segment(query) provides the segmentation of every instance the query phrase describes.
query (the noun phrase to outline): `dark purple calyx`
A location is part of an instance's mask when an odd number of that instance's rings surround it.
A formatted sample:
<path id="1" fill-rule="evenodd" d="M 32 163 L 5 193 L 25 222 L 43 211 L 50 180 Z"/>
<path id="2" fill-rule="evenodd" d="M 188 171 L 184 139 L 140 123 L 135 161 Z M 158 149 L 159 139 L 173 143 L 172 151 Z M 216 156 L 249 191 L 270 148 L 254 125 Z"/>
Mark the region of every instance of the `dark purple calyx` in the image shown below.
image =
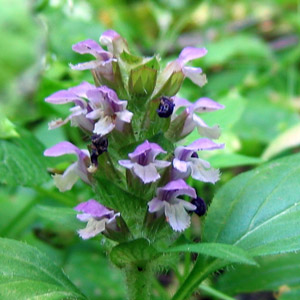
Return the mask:
<path id="1" fill-rule="evenodd" d="M 91 142 L 92 142 L 90 149 L 91 159 L 92 164 L 96 165 L 97 167 L 98 163 L 98 155 L 99 157 L 102 153 L 107 152 L 108 144 L 108 140 L 106 136 L 97 135 L 93 135 L 91 138 Z"/>
<path id="2" fill-rule="evenodd" d="M 196 153 L 198 152 L 193 152 L 191 156 L 191 157 L 195 158 L 199 158 L 198 154 Z"/>
<path id="3" fill-rule="evenodd" d="M 198 216 L 203 216 L 206 212 L 207 209 L 206 204 L 202 198 L 198 197 L 194 199 L 190 202 L 197 207 L 196 208 L 194 211 Z"/>
<path id="4" fill-rule="evenodd" d="M 163 96 L 160 99 L 160 104 L 157 110 L 158 116 L 162 118 L 167 118 L 171 116 L 173 112 L 175 104 L 173 102 L 170 98 Z"/>

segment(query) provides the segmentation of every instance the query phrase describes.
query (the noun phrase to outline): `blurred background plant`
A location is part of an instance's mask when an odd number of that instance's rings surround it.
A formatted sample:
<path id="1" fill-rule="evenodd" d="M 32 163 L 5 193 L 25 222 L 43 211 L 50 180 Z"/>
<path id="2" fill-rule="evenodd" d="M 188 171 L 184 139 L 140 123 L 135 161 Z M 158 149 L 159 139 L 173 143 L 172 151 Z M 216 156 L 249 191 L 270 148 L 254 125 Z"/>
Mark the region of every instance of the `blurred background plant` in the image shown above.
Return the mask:
<path id="1" fill-rule="evenodd" d="M 214 167 L 221 168 L 223 174 L 220 182 L 213 187 L 190 181 L 208 203 L 220 186 L 237 174 L 250 169 L 268 160 L 299 151 L 300 141 L 300 124 L 299 120 L 300 100 L 300 45 L 299 41 L 300 25 L 300 4 L 299 0 L 241 1 L 211 1 L 171 0 L 144 1 L 106 0 L 39 0 L 35 1 L 15 0 L 0 0 L 0 183 L 0 236 L 24 241 L 39 248 L 55 261 L 90 299 L 124 299 L 125 291 L 121 273 L 111 265 L 104 255 L 108 240 L 80 241 L 75 232 L 80 226 L 69 208 L 91 197 L 92 193 L 81 183 L 77 183 L 74 190 L 62 194 L 57 191 L 45 170 L 55 162 L 58 170 L 65 168 L 73 158 L 68 156 L 59 158 L 46 158 L 42 156 L 43 150 L 63 140 L 73 141 L 77 146 L 86 144 L 86 137 L 76 128 L 66 126 L 48 132 L 48 122 L 58 116 L 65 118 L 68 114 L 68 106 L 54 107 L 44 102 L 44 98 L 58 90 L 68 88 L 90 78 L 88 72 L 77 72 L 70 69 L 67 64 L 87 60 L 72 51 L 71 46 L 77 42 L 88 38 L 96 40 L 105 29 L 112 28 L 125 37 L 135 53 L 145 55 L 160 54 L 163 63 L 175 58 L 184 46 L 205 46 L 209 52 L 201 61 L 201 65 L 208 78 L 208 84 L 201 89 L 186 80 L 179 95 L 194 101 L 202 96 L 207 96 L 225 105 L 227 109 L 211 113 L 203 118 L 210 124 L 221 124 L 222 136 L 218 142 L 226 142 L 226 149 L 207 157 Z M 202 294 L 194 299 L 219 299 L 212 289 L 215 285 L 230 294 L 263 291 L 277 291 L 289 281 L 299 286 L 300 271 L 295 268 L 285 277 L 279 278 L 276 284 L 265 283 L 266 277 L 257 278 L 260 284 L 229 286 L 234 272 L 225 271 L 225 275 L 219 275 L 220 280 L 213 279 L 200 287 Z M 171 293 L 182 279 L 183 268 L 189 268 L 191 258 L 187 253 L 173 269 L 159 276 L 155 287 L 158 299 L 163 299 L 164 294 Z M 192 227 L 184 233 L 190 239 L 200 241 L 201 220 L 194 215 Z M 299 255 L 290 254 L 280 258 L 285 266 L 295 265 Z M 272 281 L 271 258 L 262 261 Z M 184 141 L 187 145 L 197 138 L 196 131 Z M 250 299 L 273 299 L 271 295 L 263 294 Z M 256 274 L 250 267 L 244 267 L 246 274 Z M 161 285 L 167 287 L 166 293 Z"/>

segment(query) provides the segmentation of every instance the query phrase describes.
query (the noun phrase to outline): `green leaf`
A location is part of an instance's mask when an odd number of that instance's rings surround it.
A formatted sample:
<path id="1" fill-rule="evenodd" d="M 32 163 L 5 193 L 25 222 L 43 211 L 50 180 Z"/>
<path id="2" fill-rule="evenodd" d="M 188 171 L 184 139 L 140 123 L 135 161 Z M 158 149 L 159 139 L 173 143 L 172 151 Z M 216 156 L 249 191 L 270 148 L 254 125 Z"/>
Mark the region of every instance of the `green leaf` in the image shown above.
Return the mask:
<path id="1" fill-rule="evenodd" d="M 259 164 L 263 162 L 263 160 L 259 158 L 253 157 L 248 156 L 236 153 L 221 153 L 212 156 L 207 159 L 215 168 L 227 168 L 239 166 L 255 165 Z"/>
<path id="2" fill-rule="evenodd" d="M 5 114 L 0 113 L 0 139 L 4 139 L 16 137 L 19 137 L 19 135 L 16 130 L 14 124 L 8 119 L 3 115 Z"/>
<path id="3" fill-rule="evenodd" d="M 271 54 L 270 50 L 265 43 L 261 40 L 254 36 L 248 35 L 235 35 L 231 37 L 227 37 L 221 40 L 206 46 L 209 54 L 203 60 L 206 66 L 222 65 L 226 63 L 230 63 L 233 58 L 239 56 L 239 57 L 243 56 L 248 58 L 246 59 L 254 58 L 258 58 L 262 59 L 270 58 Z"/>
<path id="4" fill-rule="evenodd" d="M 0 298 L 4 300 L 19 299 L 59 299 L 86 299 L 77 288 L 73 285 L 59 268 L 46 256 L 41 252 L 35 248 L 17 241 L 0 238 L 0 265 L 1 263 L 0 280 L 1 287 L 0 292 Z"/>
<path id="5" fill-rule="evenodd" d="M 249 95 L 249 100 L 241 117 L 234 125 L 233 130 L 237 135 L 246 140 L 252 140 L 264 143 L 272 142 L 275 137 L 284 132 L 289 128 L 299 123 L 299 115 L 289 107 L 286 102 L 278 103 L 274 103 L 268 100 L 268 95 L 266 91 L 262 90 L 258 90 L 254 95 Z"/>
<path id="6" fill-rule="evenodd" d="M 7 140 L 0 140 L 0 182 L 9 185 L 36 186 L 48 181 L 50 177 L 47 173 L 47 161 L 43 154 L 44 148 L 40 142 L 35 137 L 25 130 L 18 130 L 20 137 Z"/>
<path id="7" fill-rule="evenodd" d="M 234 295 L 241 293 L 246 293 L 269 290 L 274 292 L 279 290 L 281 286 L 287 286 L 290 288 L 296 287 L 300 285 L 300 261 L 299 263 L 300 254 L 289 253 L 284 255 L 280 255 L 258 258 L 257 261 L 260 267 L 246 266 L 236 266 L 234 270 L 231 270 L 221 275 L 217 284 L 217 289 L 218 289 L 227 294 Z"/>
<path id="8" fill-rule="evenodd" d="M 38 205 L 36 209 L 39 216 L 46 220 L 51 222 L 55 224 L 63 226 L 63 228 L 68 229 L 75 231 L 83 227 L 84 227 L 83 223 L 79 221 L 76 217 L 77 213 L 74 209 L 70 208 L 62 207 L 55 207 Z"/>
<path id="9" fill-rule="evenodd" d="M 281 253 L 295 251 L 300 249 L 300 229 L 298 225 L 300 214 L 300 200 L 296 192 L 300 187 L 299 177 L 300 173 L 300 155 L 296 154 L 264 165 L 252 171 L 241 174 L 229 182 L 221 188 L 215 197 L 209 209 L 205 222 L 203 237 L 203 242 L 210 242 L 223 243 L 237 245 L 246 250 L 251 254 L 257 256 Z"/>
<path id="10" fill-rule="evenodd" d="M 256 262 L 242 249 L 238 247 L 226 244 L 212 243 L 200 243 L 196 244 L 185 244 L 173 247 L 166 250 L 163 252 L 185 252 L 196 253 L 200 254 L 214 257 L 234 263 L 243 263 L 252 265 L 256 265 Z"/>
<path id="11" fill-rule="evenodd" d="M 124 267 L 129 264 L 136 264 L 142 267 L 146 262 L 154 259 L 159 256 L 159 252 L 150 244 L 148 240 L 142 238 L 135 240 L 117 245 L 111 250 L 110 257 L 113 263 L 119 267 Z"/>
<path id="12" fill-rule="evenodd" d="M 93 241 L 85 241 L 72 248 L 68 256 L 68 260 L 64 266 L 64 270 L 72 282 L 76 283 L 80 289 L 87 296 L 89 300 L 97 300 L 101 299 L 106 300 L 122 300 L 126 299 L 126 290 L 122 271 L 115 267 L 110 263 L 102 249 L 101 250 L 99 241 L 91 242 Z"/>
<path id="13" fill-rule="evenodd" d="M 296 191 L 300 188 L 300 153 L 264 165 L 251 171 L 243 173 L 227 183 L 218 192 L 208 210 L 203 231 L 203 242 L 212 243 L 222 243 L 236 245 L 244 249 L 252 256 L 259 256 L 296 251 L 300 249 L 300 229 L 299 225 L 300 211 L 300 199 Z M 198 260 L 190 274 L 174 296 L 173 300 L 183 300 L 212 272 L 225 266 L 219 260 L 207 259 L 204 261 Z"/>
<path id="14" fill-rule="evenodd" d="M 262 155 L 263 160 L 267 160 L 277 155 L 286 150 L 300 145 L 300 137 L 299 133 L 300 129 L 300 124 L 297 125 L 289 129 L 280 135 L 272 141 Z"/>

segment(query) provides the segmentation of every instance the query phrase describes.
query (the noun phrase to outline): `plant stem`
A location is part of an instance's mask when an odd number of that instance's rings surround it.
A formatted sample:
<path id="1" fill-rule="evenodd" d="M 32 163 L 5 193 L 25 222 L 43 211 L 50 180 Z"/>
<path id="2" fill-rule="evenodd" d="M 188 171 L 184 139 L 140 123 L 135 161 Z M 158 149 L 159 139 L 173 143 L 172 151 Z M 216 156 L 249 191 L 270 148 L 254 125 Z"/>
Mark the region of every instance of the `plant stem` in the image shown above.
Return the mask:
<path id="1" fill-rule="evenodd" d="M 178 290 L 173 297 L 172 300 L 182 300 L 187 299 L 192 292 L 196 290 L 200 283 L 206 278 L 213 272 L 225 266 L 224 262 L 223 262 L 219 260 L 213 260 L 208 263 L 206 261 L 202 262 L 198 257 L 198 259 L 192 270 Z"/>
<path id="2" fill-rule="evenodd" d="M 205 292 L 210 295 L 216 297 L 217 299 L 224 300 L 235 300 L 235 299 L 209 286 L 205 284 L 200 284 L 199 288 L 200 290 Z"/>
<path id="3" fill-rule="evenodd" d="M 128 300 L 139 300 L 141 299 L 146 300 L 150 300 L 150 289 L 152 281 L 152 278 L 153 274 L 152 274 L 150 266 L 148 264 L 144 264 L 141 266 L 131 263 L 133 264 L 130 264 L 125 267 L 125 271 L 127 290 Z"/>

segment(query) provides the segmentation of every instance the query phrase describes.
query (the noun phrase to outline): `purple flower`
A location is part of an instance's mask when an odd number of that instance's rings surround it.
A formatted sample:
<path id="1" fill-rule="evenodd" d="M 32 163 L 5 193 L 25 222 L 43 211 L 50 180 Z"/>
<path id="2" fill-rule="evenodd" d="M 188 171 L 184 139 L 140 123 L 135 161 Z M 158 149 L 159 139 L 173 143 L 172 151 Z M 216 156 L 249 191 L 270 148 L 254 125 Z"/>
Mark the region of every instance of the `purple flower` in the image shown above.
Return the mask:
<path id="1" fill-rule="evenodd" d="M 154 182 L 158 180 L 160 176 L 157 169 L 168 167 L 171 163 L 167 161 L 159 160 L 155 159 L 158 154 L 163 153 L 167 153 L 159 145 L 155 143 L 151 143 L 147 140 L 137 147 L 133 152 L 128 155 L 131 160 L 120 160 L 119 164 L 124 167 L 132 170 L 134 174 L 140 178 L 144 183 Z"/>
<path id="2" fill-rule="evenodd" d="M 93 237 L 104 231 L 109 227 L 113 230 L 116 225 L 116 217 L 120 216 L 120 213 L 116 213 L 112 210 L 110 210 L 93 199 L 88 200 L 88 201 L 81 203 L 74 208 L 77 211 L 82 212 L 81 214 L 77 214 L 78 219 L 83 222 L 88 222 L 85 228 L 78 231 L 79 234 L 82 239 L 88 239 Z"/>
<path id="3" fill-rule="evenodd" d="M 71 126 L 78 126 L 86 131 L 93 132 L 100 135 L 105 135 L 112 131 L 115 127 L 119 132 L 123 130 L 124 123 L 130 123 L 133 114 L 126 109 L 127 101 L 123 101 L 119 100 L 117 94 L 111 89 L 105 86 L 100 87 L 96 87 L 86 82 L 84 82 L 78 86 L 57 92 L 45 99 L 47 102 L 55 104 L 63 104 L 71 102 L 75 103 L 75 107 L 71 108 L 71 115 L 64 120 L 57 120 L 48 124 L 51 129 L 61 126 L 71 120 Z"/>
<path id="4" fill-rule="evenodd" d="M 155 212 L 159 215 L 165 214 L 167 220 L 171 226 L 175 231 L 182 231 L 190 226 L 190 217 L 186 210 L 190 211 L 194 211 L 197 207 L 189 202 L 188 202 L 177 197 L 185 194 L 186 195 L 193 198 L 197 197 L 195 190 L 191 187 L 182 179 L 177 179 L 179 180 L 172 181 L 163 187 L 157 189 L 157 197 L 153 198 L 148 204 L 150 214 Z"/>
<path id="5" fill-rule="evenodd" d="M 104 86 L 91 90 L 87 91 L 87 96 L 90 102 L 89 103 L 91 110 L 86 116 L 88 119 L 96 121 L 95 122 L 94 128 L 93 132 L 100 135 L 105 135 L 112 131 L 115 127 L 119 131 L 123 130 L 124 123 L 130 123 L 132 118 L 133 114 L 126 109 L 127 105 L 127 101 L 123 101 L 119 100 L 117 94 L 111 89 L 105 86 Z"/>
<path id="6" fill-rule="evenodd" d="M 95 60 L 75 65 L 70 64 L 71 68 L 77 70 L 91 70 L 94 76 L 98 75 L 99 78 L 103 77 L 110 81 L 114 80 L 113 67 L 112 62 L 117 60 L 113 56 L 113 54 L 109 52 L 104 50 L 98 43 L 93 40 L 88 40 L 82 41 L 72 46 L 73 51 L 82 54 L 91 54 L 97 59 Z"/>
<path id="7" fill-rule="evenodd" d="M 189 47 L 185 47 L 181 52 L 178 59 L 177 58 L 176 63 L 180 66 L 183 73 L 184 73 L 185 77 L 188 77 L 191 81 L 200 86 L 202 86 L 207 82 L 206 80 L 206 76 L 202 74 L 202 70 L 201 68 L 191 67 L 185 66 L 186 63 L 193 60 L 200 58 L 206 55 L 208 51 L 204 48 Z"/>
<path id="8" fill-rule="evenodd" d="M 217 144 L 208 139 L 204 138 L 202 139 L 198 139 L 188 146 L 180 146 L 175 149 L 175 157 L 173 161 L 172 179 L 182 178 L 185 179 L 191 175 L 193 179 L 199 180 L 205 182 L 209 182 L 214 183 L 218 181 L 220 175 L 218 169 L 211 168 L 210 163 L 197 157 L 199 155 L 194 155 L 196 151 L 221 149 L 224 148 L 224 144 Z"/>
<path id="9" fill-rule="evenodd" d="M 69 166 L 62 175 L 56 174 L 53 176 L 55 184 L 60 191 L 63 192 L 71 189 L 78 179 L 81 178 L 85 183 L 91 184 L 91 176 L 87 169 L 90 165 L 90 161 L 89 152 L 86 150 L 81 150 L 69 142 L 61 142 L 43 152 L 46 157 L 47 156 L 55 157 L 67 154 L 73 154 L 77 155 L 77 161 Z"/>
<path id="10" fill-rule="evenodd" d="M 116 56 L 117 56 L 125 50 L 127 50 L 127 45 L 125 40 L 116 32 L 112 30 L 108 30 L 100 36 L 100 43 L 107 47 L 108 51 L 104 50 L 98 43 L 93 40 L 89 39 L 78 43 L 72 46 L 73 51 L 82 54 L 91 54 L 97 59 L 95 60 L 75 65 L 70 64 L 71 68 L 77 70 L 85 70 L 90 69 L 97 83 L 102 84 L 108 81 L 113 83 L 115 80 L 115 73 L 114 69 L 113 64 L 117 62 Z"/>
<path id="11" fill-rule="evenodd" d="M 129 50 L 128 49 L 126 41 L 115 31 L 110 29 L 106 31 L 101 35 L 99 40 L 102 45 L 105 45 L 110 53 L 114 54 L 114 56 L 118 56 L 120 54 L 125 50 Z"/>
<path id="12" fill-rule="evenodd" d="M 49 124 L 49 129 L 53 129 L 61 126 L 65 124 L 71 120 L 71 126 L 78 126 L 86 131 L 92 132 L 94 126 L 92 121 L 87 119 L 85 116 L 90 109 L 87 102 L 86 102 L 85 98 L 87 98 L 87 91 L 96 88 L 92 85 L 87 82 L 84 82 L 79 85 L 68 89 L 59 91 L 46 98 L 45 101 L 54 104 L 63 104 L 72 102 L 76 105 L 70 109 L 71 113 L 65 120 L 60 119 L 53 121 Z"/>
<path id="13" fill-rule="evenodd" d="M 221 133 L 220 127 L 217 125 L 212 126 L 214 127 L 210 127 L 195 113 L 209 112 L 225 108 L 224 106 L 208 98 L 204 97 L 200 98 L 194 103 L 192 103 L 185 99 L 184 98 L 174 97 L 175 108 L 172 117 L 172 122 L 176 122 L 178 117 L 183 122 L 182 126 L 177 126 L 180 128 L 180 132 L 176 132 L 178 140 L 183 138 L 193 131 L 196 126 L 200 135 L 210 138 L 214 139 L 218 139 Z M 181 107 L 185 107 L 185 110 L 178 115 L 176 115 L 176 111 Z"/>
<path id="14" fill-rule="evenodd" d="M 202 57 L 206 55 L 207 51 L 205 48 L 187 47 L 181 51 L 180 56 L 176 60 L 169 62 L 166 67 L 160 75 L 158 82 L 160 83 L 155 90 L 154 94 L 156 94 L 160 89 L 168 80 L 174 73 L 181 72 L 186 77 L 193 81 L 196 85 L 203 86 L 207 82 L 206 77 L 202 72 L 202 68 L 198 68 L 185 66 L 188 62 Z"/>

